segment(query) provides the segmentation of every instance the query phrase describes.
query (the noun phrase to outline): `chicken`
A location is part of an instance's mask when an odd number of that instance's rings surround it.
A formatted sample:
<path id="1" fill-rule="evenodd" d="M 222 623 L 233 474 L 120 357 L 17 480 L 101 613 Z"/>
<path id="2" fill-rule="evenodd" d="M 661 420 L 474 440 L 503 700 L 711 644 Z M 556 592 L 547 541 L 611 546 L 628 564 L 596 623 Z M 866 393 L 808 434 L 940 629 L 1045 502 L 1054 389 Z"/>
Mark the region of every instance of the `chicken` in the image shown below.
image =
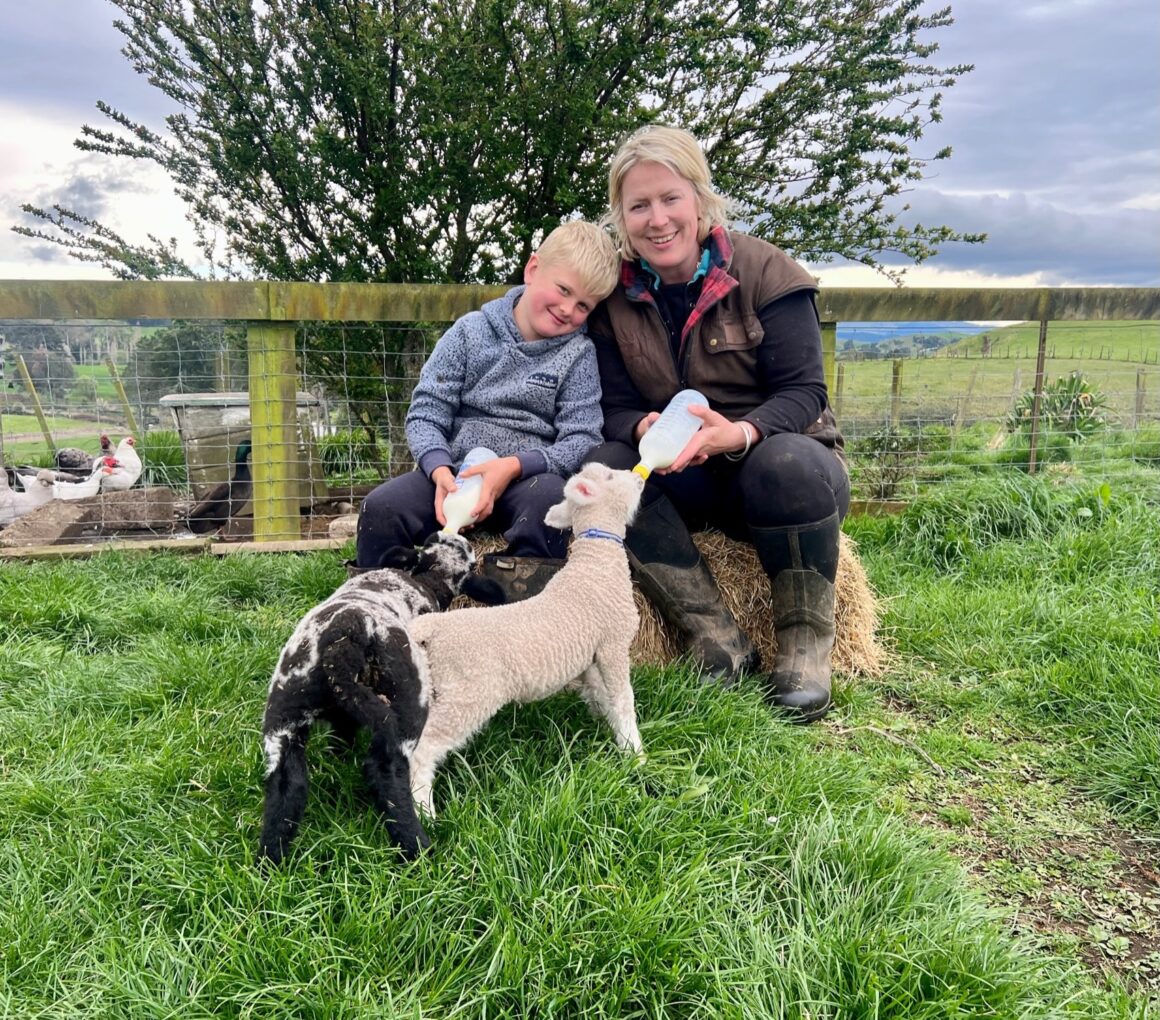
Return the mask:
<path id="1" fill-rule="evenodd" d="M 53 497 L 52 489 L 53 483 L 51 472 L 44 471 L 41 478 L 27 482 L 25 491 L 17 492 L 10 489 L 7 472 L 0 472 L 0 526 L 6 525 L 50 501 Z"/>
<path id="2" fill-rule="evenodd" d="M 104 458 L 104 463 L 109 469 L 100 480 L 100 491 L 116 491 L 128 489 L 137 481 L 142 471 L 142 463 L 135 449 L 135 440 L 131 435 L 122 439 L 112 455 Z"/>
<path id="3" fill-rule="evenodd" d="M 100 488 L 102 480 L 112 469 L 105 463 L 105 459 L 99 459 L 88 478 L 80 482 L 73 482 L 57 480 L 51 480 L 51 497 L 68 501 L 83 499 L 97 494 Z M 47 478 L 52 479 L 55 473 L 50 471 L 44 471 L 37 478 Z"/>
<path id="4" fill-rule="evenodd" d="M 54 455 L 54 467 L 58 473 L 57 480 L 83 480 L 89 476 L 95 466 L 96 460 L 103 457 L 114 455 L 108 434 L 101 434 L 100 439 L 100 453 L 95 457 L 83 449 L 72 447 L 64 447 L 57 450 Z M 77 476 L 72 478 L 65 476 Z"/>
<path id="5" fill-rule="evenodd" d="M 234 470 L 230 480 L 219 484 L 189 513 L 187 521 L 189 529 L 195 533 L 207 533 L 225 525 L 231 517 L 235 516 L 251 498 L 253 489 L 249 460 L 252 448 L 251 442 L 247 439 L 240 443 L 235 454 Z"/>

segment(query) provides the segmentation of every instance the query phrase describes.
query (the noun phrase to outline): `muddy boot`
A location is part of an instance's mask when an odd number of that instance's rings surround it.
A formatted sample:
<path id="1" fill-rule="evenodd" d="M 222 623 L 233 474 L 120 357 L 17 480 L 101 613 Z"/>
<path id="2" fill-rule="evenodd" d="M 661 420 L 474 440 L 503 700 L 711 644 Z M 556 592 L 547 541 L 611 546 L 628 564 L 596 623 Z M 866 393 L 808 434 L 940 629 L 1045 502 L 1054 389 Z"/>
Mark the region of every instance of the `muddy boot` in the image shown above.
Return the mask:
<path id="1" fill-rule="evenodd" d="M 667 498 L 662 497 L 639 513 L 626 538 L 633 574 L 642 592 L 680 636 L 684 651 L 700 664 L 703 680 L 729 686 L 743 673 L 756 671 L 760 663 L 759 654 L 726 607 L 713 577 L 675 508 Z"/>
<path id="2" fill-rule="evenodd" d="M 503 589 L 508 603 L 524 600 L 540 593 L 549 581 L 564 565 L 566 561 L 561 559 L 530 557 L 518 557 L 500 553 L 484 554 L 479 572 L 484 577 L 494 581 Z"/>
<path id="3" fill-rule="evenodd" d="M 753 529 L 754 544 L 766 572 L 770 575 L 773 623 L 777 647 L 775 660 L 764 685 L 771 704 L 787 712 L 794 722 L 807 723 L 822 717 L 831 709 L 831 655 L 835 639 L 835 587 L 833 581 L 837 570 L 839 521 L 836 514 L 824 521 L 800 527 Z"/>

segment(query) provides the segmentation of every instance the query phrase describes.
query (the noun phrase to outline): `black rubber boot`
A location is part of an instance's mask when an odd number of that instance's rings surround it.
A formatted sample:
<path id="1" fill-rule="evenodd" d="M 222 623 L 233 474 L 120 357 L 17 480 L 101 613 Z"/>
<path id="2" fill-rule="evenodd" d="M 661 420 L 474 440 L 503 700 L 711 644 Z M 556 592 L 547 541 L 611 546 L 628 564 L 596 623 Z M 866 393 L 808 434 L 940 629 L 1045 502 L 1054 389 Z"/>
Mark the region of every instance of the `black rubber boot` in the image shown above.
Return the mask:
<path id="1" fill-rule="evenodd" d="M 729 686 L 743 673 L 758 671 L 760 664 L 759 653 L 726 607 L 713 577 L 674 506 L 667 498 L 662 497 L 638 514 L 626 537 L 633 573 L 642 592 L 680 636 L 686 652 L 701 666 L 703 680 Z"/>
<path id="2" fill-rule="evenodd" d="M 498 583 L 505 593 L 507 602 L 515 602 L 530 598 L 540 593 L 549 581 L 564 565 L 566 561 L 561 559 L 530 557 L 517 557 L 494 552 L 483 557 L 480 569 L 481 575 Z"/>
<path id="3" fill-rule="evenodd" d="M 777 648 L 775 662 L 764 684 L 771 704 L 787 712 L 795 722 L 807 723 L 823 717 L 831 707 L 831 655 L 835 638 L 835 585 L 840 524 L 837 513 L 820 522 L 799 527 L 752 529 L 754 546 L 771 583 L 773 619 Z"/>

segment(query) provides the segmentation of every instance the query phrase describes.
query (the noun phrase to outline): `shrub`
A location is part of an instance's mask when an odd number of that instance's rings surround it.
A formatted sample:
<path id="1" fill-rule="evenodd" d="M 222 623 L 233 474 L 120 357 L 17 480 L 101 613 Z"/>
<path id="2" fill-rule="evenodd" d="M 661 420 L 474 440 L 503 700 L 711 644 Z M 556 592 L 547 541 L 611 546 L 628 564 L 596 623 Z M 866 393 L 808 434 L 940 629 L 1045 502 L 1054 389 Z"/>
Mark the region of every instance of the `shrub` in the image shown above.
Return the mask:
<path id="1" fill-rule="evenodd" d="M 851 444 L 851 459 L 855 467 L 855 480 L 862 486 L 868 488 L 872 499 L 889 499 L 895 496 L 902 482 L 914 478 L 921 455 L 921 433 L 888 424 Z"/>
<path id="2" fill-rule="evenodd" d="M 159 430 L 146 433 L 138 440 L 137 449 L 143 465 L 141 485 L 163 485 L 171 487 L 183 488 L 189 484 L 183 444 L 178 433 L 170 430 Z"/>
<path id="3" fill-rule="evenodd" d="M 1106 397 L 1092 387 L 1077 370 L 1060 377 L 1046 386 L 1041 396 L 1040 405 L 1041 431 L 1056 433 L 1074 442 L 1080 442 L 1106 427 L 1107 423 L 1104 412 L 1107 406 Z M 1022 394 L 1006 421 L 1007 431 L 1014 433 L 1030 433 L 1033 422 L 1035 392 L 1031 390 Z"/>
<path id="4" fill-rule="evenodd" d="M 349 429 L 322 436 L 318 441 L 319 453 L 325 475 L 332 476 L 353 477 L 359 475 L 370 475 L 377 479 L 386 475 L 385 458 L 378 442 L 372 440 L 362 429 Z"/>

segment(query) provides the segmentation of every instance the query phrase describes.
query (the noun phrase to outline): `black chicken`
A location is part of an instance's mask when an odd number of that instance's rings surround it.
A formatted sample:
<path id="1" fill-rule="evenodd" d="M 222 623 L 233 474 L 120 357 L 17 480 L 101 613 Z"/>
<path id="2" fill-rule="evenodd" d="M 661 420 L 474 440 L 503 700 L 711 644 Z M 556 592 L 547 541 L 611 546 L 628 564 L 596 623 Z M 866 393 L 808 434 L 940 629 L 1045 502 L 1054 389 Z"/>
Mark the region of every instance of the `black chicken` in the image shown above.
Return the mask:
<path id="1" fill-rule="evenodd" d="M 54 467 L 58 474 L 58 480 L 83 480 L 91 474 L 98 460 L 114 453 L 109 436 L 103 433 L 100 437 L 101 452 L 94 456 L 79 448 L 65 447 L 57 449 L 54 455 Z"/>
<path id="2" fill-rule="evenodd" d="M 208 495 L 190 511 L 187 520 L 188 528 L 195 533 L 208 533 L 225 525 L 231 517 L 235 516 L 252 497 L 253 485 L 249 460 L 252 448 L 250 440 L 245 440 L 239 444 L 236 452 L 232 477 L 214 487 Z"/>

